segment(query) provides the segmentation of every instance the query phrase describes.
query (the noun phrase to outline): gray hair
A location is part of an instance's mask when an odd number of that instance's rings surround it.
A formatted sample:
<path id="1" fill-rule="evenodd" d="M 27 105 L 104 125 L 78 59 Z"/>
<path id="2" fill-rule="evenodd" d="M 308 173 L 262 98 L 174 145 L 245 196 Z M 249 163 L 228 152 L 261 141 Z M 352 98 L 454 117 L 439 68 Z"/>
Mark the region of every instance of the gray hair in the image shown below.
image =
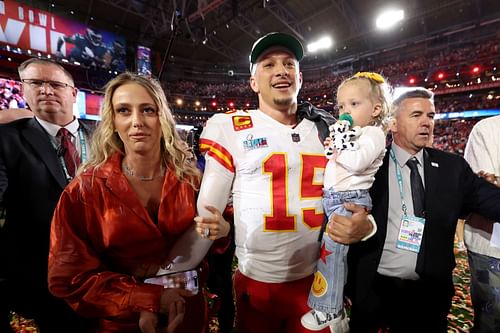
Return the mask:
<path id="1" fill-rule="evenodd" d="M 18 72 L 21 79 L 21 75 L 29 66 L 33 64 L 48 65 L 54 66 L 61 70 L 65 75 L 69 79 L 70 79 L 71 83 L 74 84 L 74 80 L 72 75 L 65 68 L 59 64 L 53 61 L 43 59 L 35 58 L 31 58 L 21 63 L 18 68 Z"/>
<path id="2" fill-rule="evenodd" d="M 430 100 L 430 101 L 434 106 L 434 93 L 431 91 L 425 88 L 421 87 L 417 87 L 417 88 L 410 90 L 407 91 L 403 93 L 394 100 L 393 101 L 391 109 L 392 109 L 392 114 L 395 115 L 399 107 L 404 100 L 412 98 L 422 98 Z"/>

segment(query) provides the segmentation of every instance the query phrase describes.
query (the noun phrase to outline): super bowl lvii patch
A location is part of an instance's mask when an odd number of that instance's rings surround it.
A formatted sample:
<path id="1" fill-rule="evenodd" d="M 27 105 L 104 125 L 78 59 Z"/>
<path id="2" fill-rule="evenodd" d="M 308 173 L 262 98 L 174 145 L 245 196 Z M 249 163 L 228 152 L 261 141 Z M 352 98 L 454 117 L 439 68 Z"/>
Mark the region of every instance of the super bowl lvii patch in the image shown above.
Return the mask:
<path id="1" fill-rule="evenodd" d="M 264 148 L 268 147 L 267 138 L 263 137 L 254 139 L 252 134 L 247 135 L 247 139 L 243 142 L 244 150 L 247 151 L 260 148 Z"/>

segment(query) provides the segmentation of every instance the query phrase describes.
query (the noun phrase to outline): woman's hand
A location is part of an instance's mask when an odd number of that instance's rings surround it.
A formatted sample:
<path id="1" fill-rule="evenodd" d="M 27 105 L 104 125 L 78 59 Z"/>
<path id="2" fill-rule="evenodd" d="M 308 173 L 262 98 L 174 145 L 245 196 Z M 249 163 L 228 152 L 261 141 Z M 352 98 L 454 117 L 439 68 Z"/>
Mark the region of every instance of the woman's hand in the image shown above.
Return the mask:
<path id="1" fill-rule="evenodd" d="M 207 238 L 211 240 L 216 240 L 220 238 L 225 237 L 229 234 L 230 230 L 230 224 L 223 217 L 220 211 L 216 208 L 212 206 L 205 206 L 205 209 L 212 213 L 212 217 L 205 217 L 197 216 L 193 219 L 196 223 L 196 230 L 201 237 Z"/>
<path id="2" fill-rule="evenodd" d="M 193 294 L 187 290 L 170 288 L 163 289 L 160 301 L 160 312 L 168 316 L 168 321 L 166 331 L 168 333 L 173 333 L 178 326 L 182 323 L 184 317 L 185 311 L 185 301 L 183 297 L 193 296 Z M 148 326 L 146 327 L 150 328 L 150 323 L 154 321 L 149 317 L 146 317 Z"/>
<path id="3" fill-rule="evenodd" d="M 156 333 L 156 329 L 158 325 L 158 317 L 155 313 L 147 311 L 141 311 L 140 314 L 139 323 L 139 327 L 142 333 Z"/>

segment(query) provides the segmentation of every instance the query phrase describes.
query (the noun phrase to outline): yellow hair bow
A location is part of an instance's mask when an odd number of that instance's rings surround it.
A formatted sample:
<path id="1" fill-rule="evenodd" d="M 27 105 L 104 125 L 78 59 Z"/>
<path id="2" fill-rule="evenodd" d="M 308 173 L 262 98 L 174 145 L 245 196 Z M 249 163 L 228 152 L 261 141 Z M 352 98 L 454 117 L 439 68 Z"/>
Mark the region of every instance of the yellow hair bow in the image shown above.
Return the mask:
<path id="1" fill-rule="evenodd" d="M 380 74 L 372 72 L 359 72 L 355 74 L 354 77 L 361 77 L 370 79 L 376 82 L 381 84 L 385 83 L 385 81 L 383 77 Z"/>

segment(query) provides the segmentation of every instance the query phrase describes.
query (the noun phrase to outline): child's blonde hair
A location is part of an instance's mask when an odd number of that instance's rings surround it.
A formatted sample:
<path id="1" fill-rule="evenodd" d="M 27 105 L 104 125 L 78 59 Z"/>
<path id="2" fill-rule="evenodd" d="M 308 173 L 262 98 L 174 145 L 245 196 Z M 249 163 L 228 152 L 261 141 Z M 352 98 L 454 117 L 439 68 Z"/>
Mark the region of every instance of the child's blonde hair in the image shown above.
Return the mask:
<path id="1" fill-rule="evenodd" d="M 387 131 L 390 121 L 390 107 L 391 103 L 390 99 L 391 93 L 391 87 L 381 75 L 377 73 L 369 72 L 359 72 L 354 75 L 344 80 L 339 86 L 337 90 L 337 93 L 346 83 L 351 82 L 358 80 L 365 80 L 370 84 L 370 89 L 371 97 L 377 100 L 381 105 L 381 111 L 370 123 L 370 125 L 377 126 L 381 127 L 384 131 Z"/>

